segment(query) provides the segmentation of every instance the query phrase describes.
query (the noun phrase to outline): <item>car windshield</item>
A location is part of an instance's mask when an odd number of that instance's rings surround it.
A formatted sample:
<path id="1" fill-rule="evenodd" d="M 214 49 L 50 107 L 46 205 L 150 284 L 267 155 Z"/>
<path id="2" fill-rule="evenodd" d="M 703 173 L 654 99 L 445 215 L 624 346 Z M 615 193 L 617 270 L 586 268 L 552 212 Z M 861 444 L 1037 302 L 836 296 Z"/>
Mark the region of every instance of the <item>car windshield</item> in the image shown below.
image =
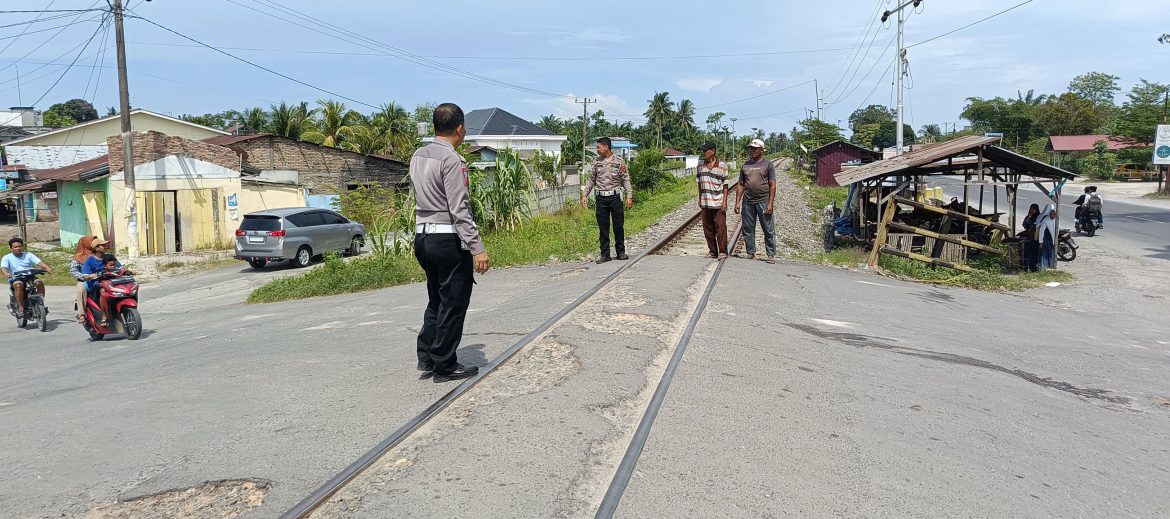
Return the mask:
<path id="1" fill-rule="evenodd" d="M 274 231 L 280 229 L 280 221 L 279 217 L 273 216 L 245 216 L 241 224 L 240 229 L 247 231 Z"/>

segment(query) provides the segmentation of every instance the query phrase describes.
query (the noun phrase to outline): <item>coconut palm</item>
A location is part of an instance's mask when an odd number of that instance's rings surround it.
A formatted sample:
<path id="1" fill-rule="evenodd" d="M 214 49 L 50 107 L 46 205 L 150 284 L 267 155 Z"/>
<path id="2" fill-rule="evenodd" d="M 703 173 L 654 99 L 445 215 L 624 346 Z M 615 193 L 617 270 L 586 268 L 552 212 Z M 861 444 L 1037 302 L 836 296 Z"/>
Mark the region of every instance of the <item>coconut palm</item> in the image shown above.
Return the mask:
<path id="1" fill-rule="evenodd" d="M 350 151 L 367 155 L 374 154 L 381 154 L 387 152 L 388 144 L 387 134 L 381 131 L 376 127 L 372 125 L 358 125 L 353 127 L 339 147 L 341 148 Z"/>
<path id="2" fill-rule="evenodd" d="M 662 129 L 665 124 L 673 118 L 673 102 L 669 101 L 669 92 L 655 92 L 654 96 L 648 101 L 649 105 L 647 111 L 643 114 L 657 127 L 657 147 L 662 148 Z"/>
<path id="3" fill-rule="evenodd" d="M 557 116 L 550 114 L 548 115 L 544 115 L 536 124 L 538 126 L 555 134 L 562 134 L 564 123 Z"/>
<path id="4" fill-rule="evenodd" d="M 377 112 L 369 118 L 370 125 L 383 135 L 386 146 L 381 152 L 398 156 L 407 151 L 412 153 L 417 141 L 414 117 L 402 106 L 394 102 L 388 102 Z"/>
<path id="5" fill-rule="evenodd" d="M 260 107 L 251 107 L 240 111 L 232 110 L 228 110 L 226 114 L 229 121 L 234 124 L 241 124 L 255 131 L 260 131 L 268 126 L 268 113 Z"/>
<path id="6" fill-rule="evenodd" d="M 686 134 L 691 132 L 696 128 L 694 119 L 695 111 L 695 107 L 692 101 L 687 98 L 679 102 L 676 115 L 678 127 Z"/>
<path id="7" fill-rule="evenodd" d="M 289 105 L 283 101 L 278 105 L 271 105 L 268 115 L 268 124 L 264 131 L 288 138 L 300 140 L 302 135 L 311 124 L 311 118 L 317 111 L 309 109 L 307 102 L 302 102 L 296 105 Z"/>
<path id="8" fill-rule="evenodd" d="M 302 136 L 304 140 L 331 147 L 340 147 L 342 142 L 347 138 L 362 121 L 363 116 L 357 112 L 349 109 L 341 102 L 329 100 L 318 100 L 317 116 L 313 121 L 313 126 L 311 130 L 304 132 Z"/>

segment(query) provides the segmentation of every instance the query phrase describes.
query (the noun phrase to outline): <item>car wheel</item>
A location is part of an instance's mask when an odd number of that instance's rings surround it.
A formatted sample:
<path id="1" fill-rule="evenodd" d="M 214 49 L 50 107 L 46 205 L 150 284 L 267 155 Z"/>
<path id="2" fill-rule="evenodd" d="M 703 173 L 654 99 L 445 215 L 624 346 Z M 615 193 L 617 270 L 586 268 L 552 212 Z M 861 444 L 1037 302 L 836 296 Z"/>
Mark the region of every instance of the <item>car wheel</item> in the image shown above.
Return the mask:
<path id="1" fill-rule="evenodd" d="M 312 254 L 311 249 L 307 246 L 302 246 L 298 249 L 293 261 L 294 265 L 299 268 L 307 267 L 311 264 L 312 258 Z"/>
<path id="2" fill-rule="evenodd" d="M 351 240 L 349 247 L 346 252 L 348 256 L 357 256 L 361 254 L 361 249 L 364 243 L 361 236 L 355 235 Z"/>
<path id="3" fill-rule="evenodd" d="M 249 265 L 254 269 L 262 269 L 267 263 L 267 261 L 262 259 L 253 259 L 248 261 Z"/>

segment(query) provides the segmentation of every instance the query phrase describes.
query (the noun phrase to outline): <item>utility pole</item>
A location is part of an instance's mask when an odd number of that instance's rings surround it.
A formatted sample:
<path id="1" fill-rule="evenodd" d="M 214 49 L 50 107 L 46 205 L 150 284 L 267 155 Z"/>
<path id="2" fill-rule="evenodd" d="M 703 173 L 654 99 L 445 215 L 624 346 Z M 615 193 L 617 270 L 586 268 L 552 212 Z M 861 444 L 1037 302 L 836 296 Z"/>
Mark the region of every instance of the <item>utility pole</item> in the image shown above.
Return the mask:
<path id="1" fill-rule="evenodd" d="M 821 119 L 821 110 L 822 94 L 819 88 L 818 80 L 814 78 L 814 93 L 816 101 L 816 108 L 817 120 Z"/>
<path id="2" fill-rule="evenodd" d="M 588 140 L 588 110 L 587 108 L 590 103 L 596 103 L 597 99 L 584 98 L 582 99 L 575 99 L 575 103 L 583 104 L 583 122 L 582 145 L 582 152 L 581 163 L 579 172 L 579 176 L 584 177 L 587 142 Z M 584 179 L 582 178 L 581 186 L 585 185 Z"/>
<path id="3" fill-rule="evenodd" d="M 114 17 L 116 36 L 121 130 L 123 153 L 123 173 L 126 190 L 128 215 L 127 222 L 127 233 L 126 237 L 129 260 L 133 261 L 139 258 L 136 192 L 132 148 L 132 141 L 125 44 L 123 25 L 123 11 L 122 0 L 113 0 L 112 6 Z"/>
<path id="4" fill-rule="evenodd" d="M 731 141 L 730 145 L 733 149 L 734 164 L 738 167 L 738 147 L 735 142 L 735 124 L 737 120 L 737 117 L 733 117 L 730 119 L 732 123 L 732 128 Z"/>
<path id="5" fill-rule="evenodd" d="M 896 12 L 898 17 L 897 26 L 896 74 L 897 82 L 896 156 L 901 156 L 904 143 L 903 127 L 904 123 L 903 108 L 903 83 L 905 71 L 905 64 L 906 50 L 904 44 L 904 28 L 905 16 L 904 9 L 909 6 L 918 7 L 924 0 L 910 0 L 900 5 L 893 11 L 885 11 L 880 21 L 885 22 L 892 13 Z"/>

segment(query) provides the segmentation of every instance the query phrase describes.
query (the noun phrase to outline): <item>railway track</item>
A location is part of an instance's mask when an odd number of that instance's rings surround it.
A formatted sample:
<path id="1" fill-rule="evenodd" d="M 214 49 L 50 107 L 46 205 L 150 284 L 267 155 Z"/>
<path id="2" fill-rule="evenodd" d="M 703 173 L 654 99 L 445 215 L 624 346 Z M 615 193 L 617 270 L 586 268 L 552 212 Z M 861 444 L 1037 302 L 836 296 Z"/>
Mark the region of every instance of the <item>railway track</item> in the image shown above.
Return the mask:
<path id="1" fill-rule="evenodd" d="M 615 280 L 647 258 L 654 255 L 704 256 L 707 252 L 698 211 L 660 240 L 624 264 L 511 346 L 486 365 L 482 366 L 479 374 L 462 382 L 384 439 L 279 517 L 283 519 L 296 519 L 307 518 L 371 466 L 425 425 L 441 415 L 446 409 L 513 357 L 567 318 L 571 313 Z M 612 517 L 636 464 L 649 433 L 650 428 L 664 400 L 677 367 L 725 263 L 719 260 L 687 322 L 686 328 L 675 345 L 669 361 L 619 465 L 609 485 L 596 517 Z M 729 243 L 733 253 L 740 247 L 739 216 L 730 211 L 728 217 Z"/>

